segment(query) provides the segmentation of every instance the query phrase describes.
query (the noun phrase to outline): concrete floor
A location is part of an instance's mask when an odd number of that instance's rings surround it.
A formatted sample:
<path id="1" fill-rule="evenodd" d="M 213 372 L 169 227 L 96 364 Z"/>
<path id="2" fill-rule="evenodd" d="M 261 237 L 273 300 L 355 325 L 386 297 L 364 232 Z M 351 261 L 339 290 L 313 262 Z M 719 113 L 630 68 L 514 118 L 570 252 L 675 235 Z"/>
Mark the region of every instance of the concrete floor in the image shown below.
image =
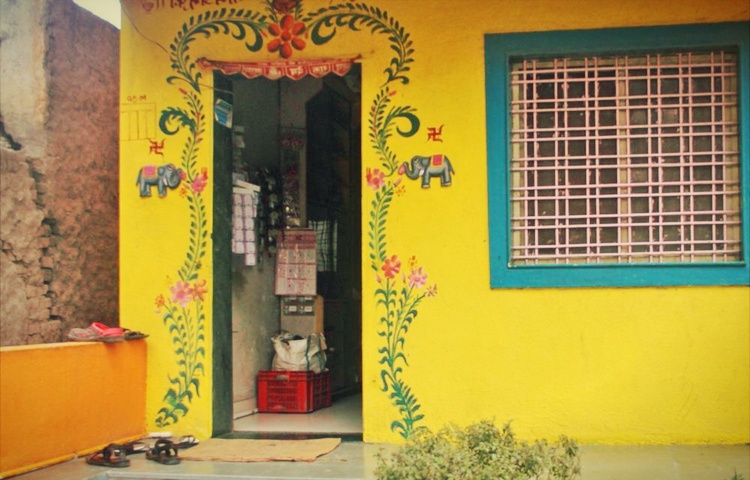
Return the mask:
<path id="1" fill-rule="evenodd" d="M 210 479 L 231 480 L 249 479 L 280 480 L 311 479 L 324 480 L 372 480 L 376 452 L 394 447 L 354 442 L 345 442 L 332 452 L 311 463 L 276 462 L 254 463 L 233 463 L 186 461 L 174 466 L 164 466 L 145 459 L 143 455 L 132 455 L 130 468 L 110 469 L 87 465 L 84 459 L 78 459 L 34 472 L 15 477 L 20 480 L 80 480 L 137 479 L 206 480 Z M 732 480 L 735 472 L 745 480 L 750 480 L 750 446 L 583 446 L 582 451 L 582 480 Z"/>
<path id="2" fill-rule="evenodd" d="M 333 400 L 332 406 L 306 414 L 257 413 L 239 418 L 234 420 L 233 428 L 234 432 L 258 432 L 271 433 L 296 432 L 319 433 L 359 434 L 361 441 L 362 427 L 362 397 L 360 393 Z"/>
<path id="3" fill-rule="evenodd" d="M 174 466 L 165 466 L 145 459 L 145 455 L 132 455 L 130 468 L 110 469 L 87 465 L 84 459 L 78 459 L 16 477 L 19 480 L 82 480 L 135 479 L 206 480 L 210 479 L 231 480 L 294 480 L 298 479 L 319 480 L 374 480 L 373 471 L 376 465 L 376 453 L 395 448 L 388 445 L 365 444 L 361 442 L 362 423 L 361 418 L 362 401 L 359 394 L 336 400 L 332 406 L 309 414 L 256 414 L 234 420 L 234 432 L 224 438 L 294 438 L 294 432 L 309 432 L 302 437 L 334 436 L 342 438 L 343 442 L 332 452 L 310 463 L 279 462 L 245 463 L 186 461 Z M 750 446 L 590 446 L 582 446 L 582 480 L 739 480 L 750 480 Z M 735 471 L 743 477 L 733 478 Z"/>

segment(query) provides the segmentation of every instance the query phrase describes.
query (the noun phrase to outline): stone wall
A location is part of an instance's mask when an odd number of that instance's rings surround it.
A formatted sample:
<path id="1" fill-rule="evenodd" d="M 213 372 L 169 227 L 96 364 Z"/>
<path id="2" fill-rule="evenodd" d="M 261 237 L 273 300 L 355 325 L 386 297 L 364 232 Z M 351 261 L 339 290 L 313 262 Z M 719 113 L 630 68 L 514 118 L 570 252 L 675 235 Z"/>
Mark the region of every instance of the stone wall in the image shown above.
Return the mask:
<path id="1" fill-rule="evenodd" d="M 0 0 L 0 39 L 2 75 L 0 162 L 0 345 L 21 345 L 62 341 L 70 328 L 98 321 L 112 325 L 118 324 L 118 172 L 119 30 L 67 0 Z"/>

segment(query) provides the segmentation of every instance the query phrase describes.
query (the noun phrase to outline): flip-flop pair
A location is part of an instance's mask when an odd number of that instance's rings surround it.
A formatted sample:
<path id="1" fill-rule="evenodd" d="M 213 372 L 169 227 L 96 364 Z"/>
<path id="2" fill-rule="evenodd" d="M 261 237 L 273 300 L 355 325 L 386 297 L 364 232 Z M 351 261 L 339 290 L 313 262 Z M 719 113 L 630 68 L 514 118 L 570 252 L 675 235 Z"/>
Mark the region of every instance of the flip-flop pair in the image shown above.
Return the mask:
<path id="1" fill-rule="evenodd" d="M 146 443 L 136 441 L 123 444 L 111 444 L 101 450 L 87 457 L 86 462 L 91 465 L 102 466 L 113 468 L 122 468 L 130 466 L 130 461 L 126 456 L 132 454 L 145 453 L 147 459 L 166 465 L 173 465 L 181 463 L 181 459 L 178 455 L 178 449 L 183 448 L 189 448 L 198 444 L 199 442 L 194 436 L 190 435 L 181 437 L 179 442 L 173 442 L 167 439 L 158 439 L 153 447 L 149 447 Z"/>
<path id="2" fill-rule="evenodd" d="M 68 338 L 77 341 L 93 341 L 114 342 L 124 340 L 123 334 L 125 330 L 119 327 L 110 327 L 102 323 L 94 322 L 85 328 L 73 328 L 68 334 Z"/>
<path id="3" fill-rule="evenodd" d="M 93 322 L 89 327 L 83 328 L 73 328 L 68 334 L 69 339 L 77 341 L 100 341 L 108 343 L 126 340 L 132 340 L 145 338 L 149 335 L 143 333 L 119 327 L 111 327 L 99 322 Z"/>

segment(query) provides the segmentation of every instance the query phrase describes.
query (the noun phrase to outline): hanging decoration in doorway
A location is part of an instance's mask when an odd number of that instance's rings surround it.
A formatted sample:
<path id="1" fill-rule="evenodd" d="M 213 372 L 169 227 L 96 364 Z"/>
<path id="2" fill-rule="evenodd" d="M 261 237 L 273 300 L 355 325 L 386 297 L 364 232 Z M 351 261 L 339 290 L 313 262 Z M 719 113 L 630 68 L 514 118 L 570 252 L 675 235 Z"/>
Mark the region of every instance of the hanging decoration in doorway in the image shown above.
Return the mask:
<path id="1" fill-rule="evenodd" d="M 419 131 L 420 121 L 413 106 L 392 104 L 397 91 L 391 87 L 396 84 L 407 85 L 414 49 L 410 36 L 399 22 L 382 9 L 359 2 L 344 2 L 304 13 L 301 0 L 264 0 L 266 14 L 247 9 L 223 8 L 205 11 L 188 19 L 177 32 L 169 49 L 173 75 L 167 78 L 169 84 L 182 84 L 187 88 L 179 90 L 188 109 L 173 107 L 162 111 L 160 126 L 164 133 L 172 135 L 183 129 L 187 134 L 182 160 L 187 182 L 193 186 L 199 179 L 196 155 L 203 130 L 204 113 L 199 101 L 201 90 L 201 67 L 249 70 L 244 67 L 210 61 L 199 62 L 190 56 L 192 41 L 218 35 L 229 35 L 243 43 L 249 52 L 259 52 L 265 45 L 267 52 L 278 53 L 284 64 L 253 64 L 252 73 L 279 75 L 286 68 L 285 76 L 323 72 L 308 61 L 294 63 L 289 59 L 297 52 L 324 45 L 334 39 L 339 29 L 365 30 L 386 40 L 393 55 L 383 72 L 385 79 L 373 101 L 368 116 L 370 145 L 379 162 L 378 168 L 366 168 L 367 186 L 375 191 L 367 221 L 367 233 L 370 264 L 377 284 L 373 296 L 379 316 L 381 388 L 398 412 L 399 418 L 391 422 L 390 429 L 406 439 L 416 432 L 424 415 L 419 412 L 421 406 L 405 379 L 408 363 L 405 349 L 407 331 L 417 316 L 420 302 L 437 294 L 437 285 L 427 285 L 428 275 L 415 256 L 400 255 L 389 248 L 388 210 L 395 198 L 403 195 L 406 190 L 398 171 L 402 163 L 389 146 L 389 138 L 395 133 L 403 137 L 411 137 Z M 208 234 L 201 191 L 188 189 L 186 197 L 190 205 L 190 247 L 171 296 L 158 296 L 157 303 L 173 335 L 178 371 L 175 376 L 169 375 L 170 388 L 164 398 L 165 407 L 158 412 L 157 425 L 164 426 L 177 422 L 188 413 L 193 396 L 199 396 L 205 350 L 203 301 L 206 281 L 200 278 L 200 263 L 205 253 Z M 339 64 L 330 64 L 331 71 L 336 72 Z M 406 266 L 402 266 L 402 258 L 408 258 Z"/>
<path id="2" fill-rule="evenodd" d="M 309 76 L 321 78 L 329 74 L 334 74 L 340 76 L 346 75 L 351 69 L 352 64 L 356 57 L 351 58 L 329 59 L 318 59 L 298 61 L 288 60 L 284 61 L 262 62 L 247 63 L 243 62 L 223 62 L 202 58 L 197 61 L 202 70 L 217 70 L 226 75 L 240 74 L 249 79 L 264 77 L 274 81 L 284 77 L 296 80 Z"/>

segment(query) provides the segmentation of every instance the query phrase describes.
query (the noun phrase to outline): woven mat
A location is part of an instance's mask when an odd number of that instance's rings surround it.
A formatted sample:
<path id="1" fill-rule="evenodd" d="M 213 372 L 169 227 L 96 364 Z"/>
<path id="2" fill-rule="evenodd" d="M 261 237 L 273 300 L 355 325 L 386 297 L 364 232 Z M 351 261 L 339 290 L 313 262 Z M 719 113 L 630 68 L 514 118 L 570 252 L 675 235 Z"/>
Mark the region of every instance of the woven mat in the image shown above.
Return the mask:
<path id="1" fill-rule="evenodd" d="M 334 450 L 341 442 L 341 438 L 327 438 L 307 440 L 265 440 L 243 439 L 218 439 L 214 438 L 203 441 L 198 445 L 189 449 L 180 450 L 178 454 L 182 459 L 187 460 L 234 462 L 304 461 L 311 462 L 317 458 Z"/>

